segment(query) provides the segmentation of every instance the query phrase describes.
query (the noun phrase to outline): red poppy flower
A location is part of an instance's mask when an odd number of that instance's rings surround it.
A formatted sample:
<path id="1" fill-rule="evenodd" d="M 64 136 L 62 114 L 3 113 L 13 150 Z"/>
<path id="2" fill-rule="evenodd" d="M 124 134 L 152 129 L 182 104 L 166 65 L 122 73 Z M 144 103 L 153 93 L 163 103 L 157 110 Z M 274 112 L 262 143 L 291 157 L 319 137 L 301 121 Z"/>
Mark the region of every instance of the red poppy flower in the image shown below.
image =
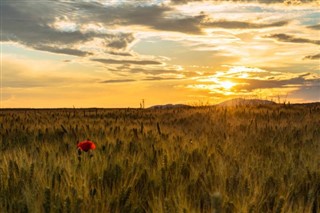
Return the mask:
<path id="1" fill-rule="evenodd" d="M 77 147 L 81 150 L 86 152 L 90 150 L 94 150 L 96 147 L 96 146 L 93 142 L 89 140 L 84 140 L 86 141 L 83 141 L 77 144 Z"/>

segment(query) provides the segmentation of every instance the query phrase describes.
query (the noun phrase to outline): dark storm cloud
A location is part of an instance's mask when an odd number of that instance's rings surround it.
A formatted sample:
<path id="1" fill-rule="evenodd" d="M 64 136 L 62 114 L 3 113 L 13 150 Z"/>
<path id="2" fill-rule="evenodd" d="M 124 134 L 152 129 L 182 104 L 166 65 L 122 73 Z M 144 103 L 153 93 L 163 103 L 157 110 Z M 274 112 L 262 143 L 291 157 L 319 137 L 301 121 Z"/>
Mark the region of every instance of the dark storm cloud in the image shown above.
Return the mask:
<path id="1" fill-rule="evenodd" d="M 320 53 L 318 54 L 305 56 L 304 59 L 316 60 L 320 59 Z"/>
<path id="2" fill-rule="evenodd" d="M 320 45 L 320 40 L 314 40 L 303 38 L 298 38 L 294 36 L 286 34 L 272 34 L 264 37 L 269 38 L 274 38 L 278 40 L 278 41 L 294 43 L 309 43 L 313 44 Z"/>
<path id="3" fill-rule="evenodd" d="M 144 65 L 158 65 L 162 64 L 161 62 L 150 60 L 123 60 L 107 59 L 90 59 L 93 61 L 100 62 L 106 64 L 127 64 Z"/>
<path id="4" fill-rule="evenodd" d="M 277 27 L 284 26 L 288 24 L 288 22 L 286 21 L 282 21 L 265 24 L 261 23 L 257 23 L 238 21 L 233 21 L 222 20 L 218 21 L 208 22 L 202 24 L 203 26 L 208 27 L 214 27 L 230 29 L 256 29 L 260 28 Z"/>

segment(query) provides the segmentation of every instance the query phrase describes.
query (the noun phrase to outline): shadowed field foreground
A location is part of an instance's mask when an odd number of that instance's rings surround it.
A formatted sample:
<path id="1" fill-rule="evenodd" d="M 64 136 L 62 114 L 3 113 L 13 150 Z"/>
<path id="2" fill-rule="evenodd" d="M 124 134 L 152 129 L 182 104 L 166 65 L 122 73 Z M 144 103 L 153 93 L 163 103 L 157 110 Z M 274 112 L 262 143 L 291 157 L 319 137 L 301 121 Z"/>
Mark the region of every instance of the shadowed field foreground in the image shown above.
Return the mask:
<path id="1" fill-rule="evenodd" d="M 319 212 L 320 196 L 320 105 L 308 105 L 239 107 L 235 108 L 204 107 L 185 109 L 101 109 L 1 110 L 0 115 L 1 134 L 0 153 L 0 212 L 164 212 L 272 212 L 276 213 L 299 212 Z M 76 141 L 88 138 L 95 142 L 97 146 L 91 159 L 87 153 L 82 154 L 81 162 L 79 162 L 76 149 Z"/>

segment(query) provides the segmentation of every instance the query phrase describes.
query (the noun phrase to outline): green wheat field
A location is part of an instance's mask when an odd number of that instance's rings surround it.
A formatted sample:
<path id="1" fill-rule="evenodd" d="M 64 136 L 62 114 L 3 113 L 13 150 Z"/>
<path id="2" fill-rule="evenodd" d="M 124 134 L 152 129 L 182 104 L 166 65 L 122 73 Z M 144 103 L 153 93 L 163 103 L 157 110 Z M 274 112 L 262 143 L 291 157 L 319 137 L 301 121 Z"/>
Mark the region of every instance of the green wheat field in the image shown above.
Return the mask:
<path id="1" fill-rule="evenodd" d="M 4 109 L 0 111 L 0 212 L 46 212 L 122 212 L 126 213 L 155 212 L 206 212 L 227 213 L 236 212 L 261 213 L 320 212 L 320 104 L 290 105 L 278 105 L 235 107 L 199 107 L 168 109 Z M 93 152 L 92 158 L 88 153 L 83 153 L 80 162 L 77 152 L 76 142 L 87 139 L 94 141 L 97 147 Z"/>

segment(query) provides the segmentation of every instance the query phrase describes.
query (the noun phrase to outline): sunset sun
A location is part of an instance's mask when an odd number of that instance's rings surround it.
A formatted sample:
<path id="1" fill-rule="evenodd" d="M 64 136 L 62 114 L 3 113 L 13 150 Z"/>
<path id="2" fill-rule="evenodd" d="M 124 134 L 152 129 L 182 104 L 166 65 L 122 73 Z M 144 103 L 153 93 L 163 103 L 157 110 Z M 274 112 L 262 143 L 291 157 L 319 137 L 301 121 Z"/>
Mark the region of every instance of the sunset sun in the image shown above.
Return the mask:
<path id="1" fill-rule="evenodd" d="M 221 87 L 223 87 L 225 89 L 231 89 L 234 85 L 235 87 L 235 83 L 234 83 L 230 81 L 224 81 L 220 83 Z"/>

